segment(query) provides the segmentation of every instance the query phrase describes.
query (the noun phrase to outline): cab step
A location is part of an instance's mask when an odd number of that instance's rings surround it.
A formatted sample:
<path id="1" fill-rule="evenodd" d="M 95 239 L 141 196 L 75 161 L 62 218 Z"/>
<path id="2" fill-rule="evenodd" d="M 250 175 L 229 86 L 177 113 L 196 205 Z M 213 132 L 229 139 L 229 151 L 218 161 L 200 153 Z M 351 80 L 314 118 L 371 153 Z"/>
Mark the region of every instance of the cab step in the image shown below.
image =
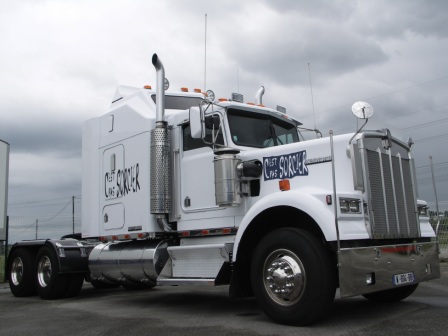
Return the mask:
<path id="1" fill-rule="evenodd" d="M 207 284 L 214 285 L 214 281 L 223 267 L 224 263 L 229 263 L 231 251 L 233 250 L 233 243 L 221 243 L 219 244 L 172 246 L 167 248 L 169 258 L 157 281 L 158 285 L 166 285 Z"/>

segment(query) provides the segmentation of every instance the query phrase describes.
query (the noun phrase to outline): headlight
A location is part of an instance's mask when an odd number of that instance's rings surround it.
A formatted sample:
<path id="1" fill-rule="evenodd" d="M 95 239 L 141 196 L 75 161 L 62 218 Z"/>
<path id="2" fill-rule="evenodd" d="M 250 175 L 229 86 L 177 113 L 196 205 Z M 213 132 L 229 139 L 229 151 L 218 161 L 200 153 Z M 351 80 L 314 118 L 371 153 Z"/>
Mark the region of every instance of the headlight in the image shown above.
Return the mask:
<path id="1" fill-rule="evenodd" d="M 341 198 L 339 199 L 340 203 L 340 209 L 341 213 L 361 213 L 360 204 L 361 204 L 361 200 L 357 199 L 345 198 Z"/>
<path id="2" fill-rule="evenodd" d="M 427 217 L 428 215 L 428 206 L 426 205 L 418 205 L 418 215 L 423 217 Z"/>

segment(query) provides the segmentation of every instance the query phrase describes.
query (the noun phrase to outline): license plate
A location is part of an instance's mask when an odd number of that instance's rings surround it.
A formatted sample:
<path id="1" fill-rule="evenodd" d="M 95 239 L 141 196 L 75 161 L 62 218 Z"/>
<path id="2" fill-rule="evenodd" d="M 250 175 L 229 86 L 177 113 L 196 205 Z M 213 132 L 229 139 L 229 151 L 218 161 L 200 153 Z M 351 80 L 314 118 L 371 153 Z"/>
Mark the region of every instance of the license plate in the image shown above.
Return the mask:
<path id="1" fill-rule="evenodd" d="M 413 283 L 415 280 L 415 276 L 413 272 L 409 272 L 407 273 L 397 274 L 393 276 L 393 281 L 394 285 L 399 285 Z"/>

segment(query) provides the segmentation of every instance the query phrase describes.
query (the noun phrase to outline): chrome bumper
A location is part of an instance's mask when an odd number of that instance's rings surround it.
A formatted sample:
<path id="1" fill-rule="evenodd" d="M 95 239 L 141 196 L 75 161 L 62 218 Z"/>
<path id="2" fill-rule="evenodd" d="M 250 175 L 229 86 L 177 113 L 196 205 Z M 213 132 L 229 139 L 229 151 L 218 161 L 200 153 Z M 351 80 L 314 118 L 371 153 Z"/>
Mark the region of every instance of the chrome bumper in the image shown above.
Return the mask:
<path id="1" fill-rule="evenodd" d="M 414 280 L 413 284 L 441 277 L 440 276 L 439 253 L 438 242 L 434 242 L 381 246 L 362 248 L 341 249 L 339 263 L 339 276 L 341 297 L 345 297 L 358 295 L 390 289 L 402 285 L 394 285 L 394 276 L 400 274 L 413 273 Z"/>

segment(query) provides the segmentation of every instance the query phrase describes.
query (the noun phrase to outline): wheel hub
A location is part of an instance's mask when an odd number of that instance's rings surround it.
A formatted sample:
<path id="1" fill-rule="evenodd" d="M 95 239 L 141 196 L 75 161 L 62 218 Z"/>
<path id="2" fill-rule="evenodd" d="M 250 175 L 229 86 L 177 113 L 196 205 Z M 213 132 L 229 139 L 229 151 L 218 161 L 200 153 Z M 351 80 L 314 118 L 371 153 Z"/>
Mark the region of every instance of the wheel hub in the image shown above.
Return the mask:
<path id="1" fill-rule="evenodd" d="M 293 304 L 300 299 L 303 293 L 305 285 L 305 275 L 303 266 L 300 260 L 293 252 L 286 250 L 276 250 L 267 257 L 264 270 L 264 282 L 265 288 L 270 297 L 276 302 L 281 305 L 288 306 Z"/>
<path id="2" fill-rule="evenodd" d="M 52 272 L 51 263 L 50 259 L 46 256 L 43 256 L 38 263 L 37 274 L 38 281 L 41 287 L 46 287 L 50 281 Z"/>
<path id="3" fill-rule="evenodd" d="M 14 259 L 14 260 L 11 267 L 11 279 L 12 283 L 16 286 L 18 286 L 22 280 L 23 276 L 24 267 L 23 262 L 21 258 L 18 257 Z"/>

